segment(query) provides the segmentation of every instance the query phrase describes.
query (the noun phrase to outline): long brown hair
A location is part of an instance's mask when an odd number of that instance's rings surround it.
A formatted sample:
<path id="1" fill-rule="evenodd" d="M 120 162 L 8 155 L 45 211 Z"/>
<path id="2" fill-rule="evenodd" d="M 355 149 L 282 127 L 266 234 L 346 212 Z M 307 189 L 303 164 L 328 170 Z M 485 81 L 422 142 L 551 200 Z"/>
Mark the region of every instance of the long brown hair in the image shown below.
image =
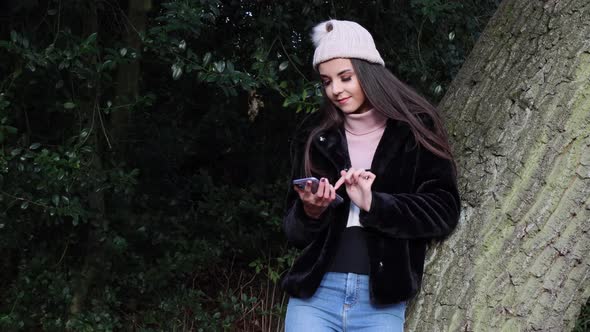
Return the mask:
<path id="1" fill-rule="evenodd" d="M 452 152 L 448 143 L 448 138 L 437 109 L 424 98 L 392 74 L 386 67 L 358 59 L 350 58 L 352 65 L 367 100 L 374 109 L 388 118 L 406 123 L 410 127 L 416 142 L 441 158 L 453 160 Z M 322 90 L 325 102 L 320 111 L 322 115 L 319 125 L 310 132 L 304 151 L 304 170 L 307 176 L 311 176 L 313 165 L 310 156 L 312 140 L 318 133 L 328 129 L 341 126 L 344 121 L 344 115 L 328 99 L 323 88 Z"/>

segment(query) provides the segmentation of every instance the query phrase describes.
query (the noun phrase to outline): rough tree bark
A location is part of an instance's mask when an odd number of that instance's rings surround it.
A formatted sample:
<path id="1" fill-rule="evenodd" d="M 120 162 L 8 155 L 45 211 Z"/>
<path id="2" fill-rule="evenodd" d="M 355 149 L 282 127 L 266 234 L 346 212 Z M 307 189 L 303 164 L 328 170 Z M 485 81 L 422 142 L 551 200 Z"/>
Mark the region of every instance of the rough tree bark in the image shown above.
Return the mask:
<path id="1" fill-rule="evenodd" d="M 564 331 L 572 329 L 581 307 L 590 295 L 590 4 L 587 0 L 504 0 L 492 19 L 440 105 L 458 160 L 463 211 L 459 227 L 450 239 L 433 247 L 426 265 L 424 284 L 420 296 L 412 302 L 406 326 L 407 331 Z"/>

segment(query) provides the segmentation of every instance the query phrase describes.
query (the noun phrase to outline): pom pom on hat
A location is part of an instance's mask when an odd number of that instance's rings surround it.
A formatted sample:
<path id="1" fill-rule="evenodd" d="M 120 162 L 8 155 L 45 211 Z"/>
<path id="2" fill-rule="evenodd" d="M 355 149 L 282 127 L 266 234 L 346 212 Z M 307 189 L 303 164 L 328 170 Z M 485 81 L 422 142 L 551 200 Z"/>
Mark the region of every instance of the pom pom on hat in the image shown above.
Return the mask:
<path id="1" fill-rule="evenodd" d="M 327 34 L 333 30 L 333 26 L 331 22 L 332 21 L 326 21 L 321 23 L 317 25 L 313 28 L 312 36 L 312 40 L 314 45 L 316 48 L 319 46 L 321 39 L 327 35 Z"/>
<path id="2" fill-rule="evenodd" d="M 336 58 L 356 58 L 377 64 L 384 65 L 384 62 L 376 48 L 374 41 L 370 33 L 358 23 L 350 21 L 330 20 L 317 25 L 313 28 L 312 35 L 312 40 L 316 48 L 314 53 L 313 64 L 315 70 L 320 63 Z"/>

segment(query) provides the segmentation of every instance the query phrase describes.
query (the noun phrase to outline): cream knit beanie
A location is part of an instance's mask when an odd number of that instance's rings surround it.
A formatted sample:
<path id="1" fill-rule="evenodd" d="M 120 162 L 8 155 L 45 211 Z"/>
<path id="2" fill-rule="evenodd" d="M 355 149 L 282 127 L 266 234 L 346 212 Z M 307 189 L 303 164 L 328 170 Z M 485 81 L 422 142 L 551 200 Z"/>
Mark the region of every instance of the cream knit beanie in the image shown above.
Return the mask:
<path id="1" fill-rule="evenodd" d="M 313 66 L 317 71 L 317 66 L 322 62 L 336 58 L 356 58 L 379 64 L 384 66 L 384 62 L 376 48 L 374 41 L 370 33 L 358 23 L 350 21 L 330 20 L 317 25 L 313 28 L 312 37 L 315 48 L 313 62 Z"/>

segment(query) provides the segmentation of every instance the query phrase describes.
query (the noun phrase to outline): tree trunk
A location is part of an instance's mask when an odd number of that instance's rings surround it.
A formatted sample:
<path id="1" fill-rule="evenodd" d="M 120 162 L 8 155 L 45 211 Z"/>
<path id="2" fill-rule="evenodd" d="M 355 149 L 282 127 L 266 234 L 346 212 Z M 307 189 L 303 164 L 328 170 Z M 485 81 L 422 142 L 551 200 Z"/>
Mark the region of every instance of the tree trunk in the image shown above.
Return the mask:
<path id="1" fill-rule="evenodd" d="M 91 190 L 88 194 L 89 207 L 97 214 L 87 225 L 81 225 L 86 239 L 84 256 L 84 263 L 73 279 L 73 293 L 69 311 L 72 316 L 82 313 L 89 291 L 102 262 L 103 251 L 97 235 L 98 230 L 108 224 L 105 218 L 105 202 L 104 191 Z M 85 124 L 84 128 L 90 128 L 89 137 L 86 144 L 94 148 L 90 162 L 91 168 L 98 172 L 103 170 L 102 140 L 103 130 L 97 103 L 100 101 L 100 82 L 96 81 L 92 87 L 83 88 L 85 97 L 80 102 L 80 112 L 81 122 Z M 92 1 L 87 1 L 85 9 L 85 19 L 82 25 L 82 36 L 86 37 L 93 33 L 98 32 L 98 15 L 96 4 Z M 89 61 L 95 64 L 97 60 L 94 55 Z"/>
<path id="2" fill-rule="evenodd" d="M 151 0 L 128 0 L 128 23 L 125 38 L 126 45 L 135 50 L 138 54 L 141 53 L 141 43 L 140 34 L 145 32 L 147 17 L 147 13 L 152 7 Z M 130 104 L 134 102 L 138 96 L 140 76 L 140 65 L 139 61 L 131 61 L 131 62 L 119 65 L 116 94 L 117 98 L 117 104 Z M 130 111 L 126 106 L 121 109 L 116 111 L 111 114 L 111 123 L 112 129 L 111 136 L 116 149 L 120 156 L 124 156 L 126 151 L 126 141 L 130 115 Z"/>
<path id="3" fill-rule="evenodd" d="M 85 225 L 86 249 L 84 263 L 75 280 L 74 291 L 70 307 L 70 314 L 75 315 L 83 311 L 90 290 L 97 274 L 101 269 L 105 259 L 104 246 L 100 239 L 100 229 L 108 229 L 109 221 L 105 216 L 106 209 L 104 191 L 95 192 L 94 190 L 89 193 L 89 204 L 91 209 L 97 212 L 95 219 L 89 221 L 89 225 Z M 102 147 L 102 142 L 107 132 L 112 131 L 111 140 L 118 143 L 120 156 L 124 150 L 124 144 L 120 142 L 124 140 L 128 117 L 128 110 L 113 113 L 109 128 L 103 128 L 102 114 L 97 109 L 101 94 L 99 82 L 95 82 L 95 86 L 86 92 L 90 99 L 82 101 L 80 107 L 83 121 L 93 128 L 87 143 L 95 148 L 91 163 L 93 169 L 99 172 L 103 170 L 104 153 Z M 139 52 L 140 46 L 139 33 L 145 31 L 146 14 L 151 5 L 151 0 L 129 0 L 129 18 L 131 26 L 126 38 L 127 43 Z M 135 99 L 137 94 L 139 77 L 139 64 L 137 60 L 130 63 L 122 65 L 118 74 L 118 82 L 117 95 L 123 99 Z M 98 15 L 95 1 L 87 1 L 88 12 L 82 28 L 82 35 L 86 36 L 98 31 Z M 91 62 L 97 62 L 94 57 Z"/>
<path id="4" fill-rule="evenodd" d="M 406 326 L 407 331 L 567 331 L 573 328 L 581 307 L 590 295 L 590 4 L 587 0 L 550 0 L 540 1 L 504 0 L 492 19 L 440 105 L 457 157 L 463 203 L 463 211 L 459 227 L 449 239 L 431 249 L 421 294 L 412 302 Z"/>

